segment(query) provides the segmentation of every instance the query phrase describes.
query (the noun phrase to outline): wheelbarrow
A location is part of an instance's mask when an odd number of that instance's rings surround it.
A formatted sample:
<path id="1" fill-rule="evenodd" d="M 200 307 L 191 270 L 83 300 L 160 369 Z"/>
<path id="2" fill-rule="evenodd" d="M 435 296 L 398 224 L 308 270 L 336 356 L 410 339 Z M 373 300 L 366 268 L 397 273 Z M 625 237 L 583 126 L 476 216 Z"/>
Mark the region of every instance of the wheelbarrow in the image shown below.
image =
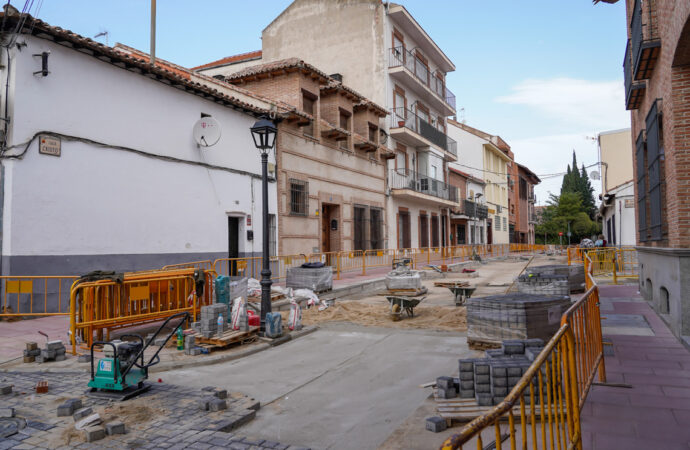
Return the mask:
<path id="1" fill-rule="evenodd" d="M 426 296 L 422 297 L 393 296 L 386 296 L 390 304 L 390 311 L 392 320 L 397 321 L 401 319 L 403 311 L 410 317 L 414 317 L 414 308 L 427 297 Z"/>
<path id="2" fill-rule="evenodd" d="M 461 306 L 465 304 L 466 299 L 470 298 L 476 289 L 476 287 L 463 286 L 457 285 L 459 286 L 448 286 L 448 289 L 454 294 L 455 298 L 455 306 Z"/>

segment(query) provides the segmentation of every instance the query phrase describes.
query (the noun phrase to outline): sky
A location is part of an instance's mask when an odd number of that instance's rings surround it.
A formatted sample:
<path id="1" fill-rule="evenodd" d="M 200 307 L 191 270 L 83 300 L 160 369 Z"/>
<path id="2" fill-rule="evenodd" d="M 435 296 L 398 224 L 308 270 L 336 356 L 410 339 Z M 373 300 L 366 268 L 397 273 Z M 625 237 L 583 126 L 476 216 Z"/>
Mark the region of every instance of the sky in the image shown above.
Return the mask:
<path id="1" fill-rule="evenodd" d="M 590 0 L 484 0 L 399 0 L 456 65 L 456 71 L 447 75 L 447 84 L 457 97 L 458 119 L 489 133 L 499 135 L 511 145 L 516 160 L 539 175 L 564 172 L 575 149 L 579 163 L 594 164 L 599 160 L 595 136 L 600 132 L 630 127 L 630 114 L 625 110 L 622 64 L 626 41 L 625 2 L 593 5 Z M 261 49 L 261 32 L 292 0 L 266 0 L 259 2 L 232 0 L 207 0 L 201 1 L 157 0 L 156 55 L 185 67 L 192 67 L 227 56 Z M 29 0 L 32 14 L 49 23 L 89 37 L 107 30 L 109 46 L 119 42 L 149 52 L 150 2 L 145 0 Z M 561 177 L 546 178 L 536 189 L 538 203 L 543 203 L 550 192 L 559 193 Z M 21 10 L 25 1 L 11 0 L 12 4 Z M 601 182 L 592 180 L 592 184 L 598 192 Z"/>

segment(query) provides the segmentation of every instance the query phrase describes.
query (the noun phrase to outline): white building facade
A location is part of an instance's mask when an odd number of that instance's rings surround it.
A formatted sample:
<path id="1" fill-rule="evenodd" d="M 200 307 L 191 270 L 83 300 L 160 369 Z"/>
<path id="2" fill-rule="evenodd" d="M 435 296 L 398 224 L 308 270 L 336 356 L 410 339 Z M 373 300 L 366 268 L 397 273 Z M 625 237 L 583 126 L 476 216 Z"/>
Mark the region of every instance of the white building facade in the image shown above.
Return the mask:
<path id="1" fill-rule="evenodd" d="M 2 274 L 79 274 L 94 270 L 126 270 L 153 269 L 169 264 L 208 259 L 256 255 L 261 253 L 261 159 L 251 139 L 250 126 L 265 112 L 163 69 L 149 65 L 73 33 L 30 19 L 31 34 L 19 34 L 16 40 L 23 48 L 3 49 L 1 59 L 8 62 L 0 73 L 2 83 L 8 85 L 9 97 L 1 99 L 7 125 L 2 157 Z M 194 124 L 203 116 L 211 116 L 218 122 L 222 134 L 217 144 L 206 148 L 197 145 L 192 132 Z M 269 183 L 269 213 L 276 214 L 276 183 Z M 39 55 L 48 54 L 45 67 Z"/>

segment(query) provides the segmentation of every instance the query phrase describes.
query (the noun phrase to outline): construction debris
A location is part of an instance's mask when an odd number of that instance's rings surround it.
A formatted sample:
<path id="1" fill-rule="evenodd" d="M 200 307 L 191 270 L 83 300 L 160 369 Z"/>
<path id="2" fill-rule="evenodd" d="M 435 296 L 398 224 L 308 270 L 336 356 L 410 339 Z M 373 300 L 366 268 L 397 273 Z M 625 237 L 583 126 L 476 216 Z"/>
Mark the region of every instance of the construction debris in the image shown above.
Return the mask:
<path id="1" fill-rule="evenodd" d="M 412 270 L 406 265 L 401 265 L 387 274 L 385 280 L 386 288 L 390 291 L 402 290 L 411 291 L 422 291 L 423 287 L 421 280 L 421 277 L 418 271 Z"/>
<path id="2" fill-rule="evenodd" d="M 37 362 L 42 363 L 52 361 L 62 361 L 66 359 L 65 352 L 66 354 L 66 349 L 61 340 L 57 340 L 53 341 L 48 341 L 45 348 L 43 349 L 34 348 L 35 343 L 27 343 L 27 347 L 24 353 L 24 362 L 34 362 L 29 359 L 33 358 Z"/>

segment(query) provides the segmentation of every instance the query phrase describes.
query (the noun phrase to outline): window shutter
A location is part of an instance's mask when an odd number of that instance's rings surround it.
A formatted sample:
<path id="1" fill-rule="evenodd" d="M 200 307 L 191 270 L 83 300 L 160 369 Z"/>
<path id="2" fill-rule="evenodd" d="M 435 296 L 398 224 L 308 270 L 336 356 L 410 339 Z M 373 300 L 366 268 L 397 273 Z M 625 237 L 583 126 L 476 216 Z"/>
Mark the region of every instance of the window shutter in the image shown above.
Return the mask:
<path id="1" fill-rule="evenodd" d="M 649 208 L 651 240 L 662 240 L 662 223 L 663 219 L 661 191 L 661 162 L 660 158 L 662 153 L 660 142 L 659 121 L 660 115 L 658 109 L 658 99 L 651 107 L 646 119 L 646 138 L 648 169 L 649 199 Z"/>
<path id="2" fill-rule="evenodd" d="M 638 229 L 640 242 L 644 242 L 647 241 L 647 223 L 646 200 L 646 181 L 645 150 L 644 131 L 641 130 L 636 141 L 636 154 L 637 176 L 638 208 Z"/>

